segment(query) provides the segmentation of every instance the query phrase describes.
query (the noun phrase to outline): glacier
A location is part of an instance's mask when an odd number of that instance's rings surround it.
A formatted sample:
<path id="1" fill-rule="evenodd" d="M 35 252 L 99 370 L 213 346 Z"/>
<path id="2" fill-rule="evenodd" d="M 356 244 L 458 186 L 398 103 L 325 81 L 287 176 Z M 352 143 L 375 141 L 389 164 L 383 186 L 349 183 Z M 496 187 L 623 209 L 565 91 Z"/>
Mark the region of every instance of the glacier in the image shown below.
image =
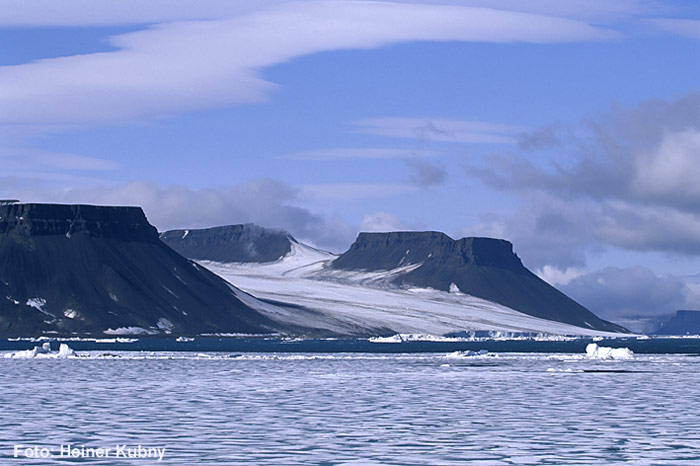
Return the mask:
<path id="1" fill-rule="evenodd" d="M 338 256 L 294 241 L 290 252 L 276 261 L 262 263 L 240 262 L 225 263 L 203 260 L 197 262 L 236 286 L 232 288 L 242 302 L 283 325 L 323 329 L 329 333 L 356 336 L 389 336 L 399 334 L 417 334 L 438 336 L 465 331 L 484 331 L 584 336 L 617 337 L 623 334 L 593 330 L 531 316 L 502 305 L 453 290 L 449 292 L 427 288 L 399 288 L 389 286 L 392 277 L 420 264 L 409 265 L 393 270 L 364 272 L 360 271 L 332 270 L 327 266 Z"/>

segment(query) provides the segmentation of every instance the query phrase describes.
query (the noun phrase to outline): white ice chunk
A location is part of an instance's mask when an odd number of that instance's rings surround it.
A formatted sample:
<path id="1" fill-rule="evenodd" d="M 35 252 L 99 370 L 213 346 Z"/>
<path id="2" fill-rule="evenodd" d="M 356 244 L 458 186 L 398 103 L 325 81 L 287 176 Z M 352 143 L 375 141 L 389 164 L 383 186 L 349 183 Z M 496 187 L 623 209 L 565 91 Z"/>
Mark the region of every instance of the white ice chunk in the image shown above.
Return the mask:
<path id="1" fill-rule="evenodd" d="M 59 351 L 57 357 L 60 358 L 66 358 L 74 355 L 74 351 L 67 344 L 63 343 L 61 343 L 59 349 Z"/>
<path id="2" fill-rule="evenodd" d="M 603 347 L 599 346 L 595 343 L 589 343 L 586 348 L 586 353 L 589 358 L 600 359 L 615 359 L 619 360 L 630 359 L 634 358 L 634 354 L 629 348 L 617 348 Z"/>
<path id="3" fill-rule="evenodd" d="M 473 357 L 478 356 L 485 356 L 489 354 L 487 350 L 481 349 L 483 350 L 475 351 L 470 350 L 464 351 L 456 351 L 445 355 L 444 358 L 452 359 L 465 358 Z"/>
<path id="4" fill-rule="evenodd" d="M 63 359 L 74 355 L 74 351 L 66 344 L 61 343 L 58 352 L 51 352 L 49 342 L 44 342 L 41 347 L 37 346 L 30 350 L 19 351 L 5 354 L 3 358 L 20 359 L 49 358 L 59 358 Z"/>
<path id="5" fill-rule="evenodd" d="M 368 339 L 369 342 L 376 343 L 400 343 L 404 341 L 401 336 L 401 335 L 398 334 L 387 337 L 372 337 Z"/>

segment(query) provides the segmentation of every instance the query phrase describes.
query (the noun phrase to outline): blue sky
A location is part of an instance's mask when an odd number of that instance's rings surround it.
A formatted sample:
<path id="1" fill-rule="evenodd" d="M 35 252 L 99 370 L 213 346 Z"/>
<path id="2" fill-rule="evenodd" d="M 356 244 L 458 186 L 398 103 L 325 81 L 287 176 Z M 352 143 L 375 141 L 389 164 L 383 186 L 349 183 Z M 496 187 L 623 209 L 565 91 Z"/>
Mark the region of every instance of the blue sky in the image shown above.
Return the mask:
<path id="1" fill-rule="evenodd" d="M 509 238 L 525 264 L 584 303 L 596 303 L 598 313 L 655 314 L 700 305 L 700 287 L 684 276 L 700 274 L 700 191 L 694 181 L 700 171 L 700 5 L 691 1 L 615 1 L 493 0 L 378 2 L 347 1 L 259 2 L 156 0 L 149 2 L 91 0 L 0 0 L 0 196 L 32 201 L 138 204 L 159 229 L 251 222 L 288 229 L 300 239 L 334 251 L 344 251 L 360 230 L 427 229 L 444 231 L 454 237 L 484 235 Z M 615 309 L 600 303 L 599 296 L 614 296 Z"/>

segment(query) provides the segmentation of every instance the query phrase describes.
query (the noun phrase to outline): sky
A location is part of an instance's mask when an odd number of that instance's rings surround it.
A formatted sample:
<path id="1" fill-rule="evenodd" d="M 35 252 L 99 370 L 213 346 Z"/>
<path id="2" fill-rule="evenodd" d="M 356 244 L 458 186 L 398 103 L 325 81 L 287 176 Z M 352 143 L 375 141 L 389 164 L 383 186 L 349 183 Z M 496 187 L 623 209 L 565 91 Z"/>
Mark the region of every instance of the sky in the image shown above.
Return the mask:
<path id="1" fill-rule="evenodd" d="M 700 308 L 700 123 L 700 5 L 697 1 L 579 0 L 349 1 L 115 0 L 0 0 L 0 197 L 25 201 L 140 205 L 158 230 L 204 227 L 249 222 L 288 230 L 301 241 L 335 252 L 344 252 L 360 231 L 439 230 L 453 237 L 489 236 L 509 239 L 526 266 L 605 318 L 666 315 L 682 308 Z"/>

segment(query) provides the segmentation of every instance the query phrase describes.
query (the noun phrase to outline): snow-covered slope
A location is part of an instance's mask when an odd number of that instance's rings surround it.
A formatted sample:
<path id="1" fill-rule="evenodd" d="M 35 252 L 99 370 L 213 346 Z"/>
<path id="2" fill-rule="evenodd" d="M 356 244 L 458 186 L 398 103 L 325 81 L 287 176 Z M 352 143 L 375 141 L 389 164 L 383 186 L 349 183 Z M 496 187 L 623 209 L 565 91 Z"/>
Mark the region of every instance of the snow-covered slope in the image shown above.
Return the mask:
<path id="1" fill-rule="evenodd" d="M 239 296 L 247 305 L 286 325 L 302 325 L 326 330 L 330 333 L 361 336 L 406 333 L 440 335 L 456 332 L 485 330 L 511 332 L 532 332 L 565 335 L 608 335 L 612 334 L 529 316 L 502 305 L 464 294 L 454 285 L 449 292 L 425 288 L 400 288 L 388 286 L 394 276 L 420 264 L 416 264 L 388 271 L 362 272 L 330 269 L 329 264 L 338 256 L 292 241 L 290 253 L 279 260 L 267 263 L 224 263 L 200 261 L 202 265 L 231 282 L 241 289 L 270 304 L 282 302 L 295 304 L 297 308 L 270 306 L 259 301 L 246 302 L 245 296 Z"/>

